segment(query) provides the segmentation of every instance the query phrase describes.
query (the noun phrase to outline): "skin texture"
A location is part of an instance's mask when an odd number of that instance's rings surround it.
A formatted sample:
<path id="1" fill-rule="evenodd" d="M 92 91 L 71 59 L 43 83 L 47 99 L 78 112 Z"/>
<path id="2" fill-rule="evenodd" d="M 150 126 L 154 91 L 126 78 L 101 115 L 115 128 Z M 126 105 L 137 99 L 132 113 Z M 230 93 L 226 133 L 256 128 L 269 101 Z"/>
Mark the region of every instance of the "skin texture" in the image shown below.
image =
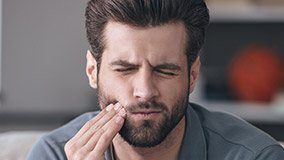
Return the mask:
<path id="1" fill-rule="evenodd" d="M 162 142 L 150 148 L 133 146 L 125 141 L 118 133 L 125 121 L 125 119 L 131 121 L 132 127 L 140 127 L 147 120 L 153 124 L 157 124 L 163 121 L 166 115 L 171 115 L 177 107 L 183 107 L 182 103 L 177 104 L 177 102 L 187 100 L 188 92 L 192 92 L 199 73 L 200 64 L 199 57 L 192 66 L 188 76 L 187 59 L 185 52 L 186 33 L 183 23 L 172 23 L 156 27 L 140 28 L 127 25 L 115 22 L 108 22 L 105 31 L 105 37 L 106 47 L 102 56 L 100 71 L 97 70 L 97 63 L 92 54 L 88 50 L 86 71 L 89 81 L 90 86 L 95 89 L 99 88 L 100 96 L 100 106 L 103 110 L 98 116 L 86 123 L 82 129 L 65 145 L 65 151 L 68 159 L 89 159 L 87 158 L 103 159 L 103 155 L 108 146 L 112 143 L 114 147 L 116 159 L 136 159 L 134 160 L 150 159 L 177 159 L 184 132 L 185 121 L 182 109 L 178 111 L 181 115 L 176 125 Z M 132 112 L 143 109 L 143 112 L 146 108 L 142 108 L 132 107 L 138 104 L 147 102 L 157 102 L 163 104 L 163 114 L 159 113 L 152 117 L 138 117 Z M 119 102 L 118 110 L 107 112 L 105 108 L 115 102 Z M 149 109 L 155 110 L 153 106 Z M 116 122 L 118 116 L 120 120 Z"/>

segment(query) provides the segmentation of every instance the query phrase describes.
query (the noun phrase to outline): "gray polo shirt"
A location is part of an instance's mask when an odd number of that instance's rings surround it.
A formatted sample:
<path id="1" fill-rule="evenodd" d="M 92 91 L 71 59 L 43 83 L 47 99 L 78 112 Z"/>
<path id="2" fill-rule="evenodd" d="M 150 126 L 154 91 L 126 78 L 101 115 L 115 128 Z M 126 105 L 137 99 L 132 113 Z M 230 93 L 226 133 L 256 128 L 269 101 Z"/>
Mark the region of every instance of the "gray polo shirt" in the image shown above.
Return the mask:
<path id="1" fill-rule="evenodd" d="M 179 160 L 284 160 L 284 150 L 275 140 L 265 133 L 242 120 L 230 114 L 210 111 L 198 105 L 190 103 L 186 112 L 186 127 L 181 148 L 179 155 Z M 100 112 L 89 112 L 91 113 L 86 113 L 76 118 L 67 124 L 41 137 L 33 147 L 28 156 L 28 160 L 63 160 L 67 159 L 64 150 L 64 146 L 68 140 L 74 136 L 86 122 L 98 114 Z M 106 160 L 113 160 L 112 148 L 110 146 L 105 155 Z"/>

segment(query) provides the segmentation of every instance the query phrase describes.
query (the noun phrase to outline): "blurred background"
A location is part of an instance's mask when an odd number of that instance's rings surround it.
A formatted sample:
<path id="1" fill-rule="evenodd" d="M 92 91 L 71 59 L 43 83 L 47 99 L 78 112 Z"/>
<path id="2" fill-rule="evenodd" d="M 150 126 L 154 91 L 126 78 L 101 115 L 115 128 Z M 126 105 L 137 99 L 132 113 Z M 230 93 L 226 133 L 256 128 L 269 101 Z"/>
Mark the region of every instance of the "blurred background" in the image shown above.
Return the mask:
<path id="1" fill-rule="evenodd" d="M 15 154 L 16 147 L 12 146 L 14 152 L 10 149 L 13 142 L 22 143 L 28 146 L 39 136 L 64 124 L 79 115 L 85 112 L 96 110 L 97 102 L 96 92 L 90 88 L 85 73 L 85 55 L 89 45 L 85 37 L 84 18 L 84 11 L 87 0 L 0 0 L 1 9 L 0 16 L 1 23 L 0 64 L 0 147 L 0 159 L 21 159 L 26 153 L 28 149 L 18 148 L 22 153 Z M 236 114 L 266 132 L 279 141 L 284 141 L 284 40 L 284 0 L 207 0 L 211 17 L 211 24 L 208 30 L 206 44 L 201 54 L 203 66 L 199 81 L 195 91 L 190 97 L 191 101 L 201 104 L 212 110 L 219 110 Z M 14 141 L 6 141 L 10 138 Z"/>

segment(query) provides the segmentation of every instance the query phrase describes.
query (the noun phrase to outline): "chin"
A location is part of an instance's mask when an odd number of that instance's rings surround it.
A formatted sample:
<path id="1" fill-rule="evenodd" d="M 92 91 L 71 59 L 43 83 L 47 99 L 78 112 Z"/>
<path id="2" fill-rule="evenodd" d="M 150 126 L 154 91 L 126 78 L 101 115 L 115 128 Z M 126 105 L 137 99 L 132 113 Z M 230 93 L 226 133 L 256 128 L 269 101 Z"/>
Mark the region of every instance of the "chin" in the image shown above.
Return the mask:
<path id="1" fill-rule="evenodd" d="M 163 118 L 153 120 L 151 119 L 139 120 L 139 121 L 131 119 L 132 118 L 127 118 L 122 128 L 119 132 L 119 133 L 124 140 L 129 144 L 135 147 L 142 147 L 147 148 L 154 147 L 158 145 L 164 141 L 169 134 L 175 127 L 178 123 L 172 123 L 172 122 L 168 116 L 162 116 Z"/>

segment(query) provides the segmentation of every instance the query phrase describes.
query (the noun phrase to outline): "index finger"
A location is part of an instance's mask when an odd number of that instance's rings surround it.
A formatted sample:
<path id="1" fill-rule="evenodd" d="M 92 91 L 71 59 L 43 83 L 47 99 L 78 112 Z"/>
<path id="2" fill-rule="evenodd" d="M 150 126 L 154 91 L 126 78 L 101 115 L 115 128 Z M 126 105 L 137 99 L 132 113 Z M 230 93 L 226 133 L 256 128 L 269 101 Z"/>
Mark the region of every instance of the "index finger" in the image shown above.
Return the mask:
<path id="1" fill-rule="evenodd" d="M 126 112 L 125 109 L 121 109 L 117 115 L 113 117 L 111 121 L 109 121 L 106 125 L 102 127 L 101 134 L 98 135 L 93 137 L 88 143 L 87 145 L 95 144 L 95 146 L 89 156 L 92 157 L 96 158 L 97 156 L 101 156 L 101 154 L 105 152 L 105 151 L 109 146 L 114 137 L 118 134 L 119 131 L 122 127 L 125 121 L 126 116 Z M 97 140 L 98 138 L 98 142 Z"/>
<path id="2" fill-rule="evenodd" d="M 93 125 L 94 124 L 98 121 L 110 111 L 114 106 L 113 104 L 110 104 L 97 115 L 93 118 L 84 124 L 84 125 L 74 137 L 75 139 L 82 136 L 86 131 L 90 129 Z"/>

